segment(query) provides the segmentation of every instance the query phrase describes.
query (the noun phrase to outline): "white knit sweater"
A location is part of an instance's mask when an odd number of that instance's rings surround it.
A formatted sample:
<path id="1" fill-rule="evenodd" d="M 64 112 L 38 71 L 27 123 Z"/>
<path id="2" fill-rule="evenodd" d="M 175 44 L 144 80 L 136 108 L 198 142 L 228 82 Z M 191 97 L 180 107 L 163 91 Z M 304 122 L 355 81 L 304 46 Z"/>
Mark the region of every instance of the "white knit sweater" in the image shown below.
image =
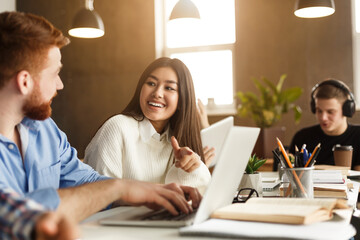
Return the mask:
<path id="1" fill-rule="evenodd" d="M 203 194 L 211 178 L 210 173 L 206 165 L 202 163 L 199 168 L 190 173 L 188 173 L 179 168 L 175 168 L 173 153 L 170 140 L 169 127 L 162 135 L 158 134 L 148 119 L 139 122 L 131 117 L 123 115 L 116 115 L 105 122 L 103 126 L 98 131 L 86 149 L 84 162 L 90 165 L 101 174 L 112 177 L 145 181 L 157 183 L 170 183 L 174 182 L 179 184 L 197 187 Z"/>

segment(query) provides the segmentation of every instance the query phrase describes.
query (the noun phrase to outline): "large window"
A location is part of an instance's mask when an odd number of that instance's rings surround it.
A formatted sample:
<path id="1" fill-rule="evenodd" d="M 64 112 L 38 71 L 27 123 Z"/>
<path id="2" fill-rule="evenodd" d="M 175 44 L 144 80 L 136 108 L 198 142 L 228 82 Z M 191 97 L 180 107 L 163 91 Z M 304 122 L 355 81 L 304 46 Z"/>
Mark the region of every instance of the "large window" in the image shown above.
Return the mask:
<path id="1" fill-rule="evenodd" d="M 204 104 L 207 104 L 208 114 L 231 114 L 235 113 L 234 94 L 233 51 L 235 40 L 235 4 L 234 0 L 192 0 L 199 10 L 201 19 L 179 19 L 168 21 L 169 17 L 174 6 L 179 0 L 157 0 L 155 3 L 155 16 L 157 50 L 158 57 L 163 56 L 181 59 L 188 67 L 193 77 L 195 87 L 196 97 L 201 99 Z"/>
<path id="2" fill-rule="evenodd" d="M 357 108 L 359 108 L 360 106 L 360 53 L 360 0 L 352 0 L 352 7 L 353 11 L 352 11 L 353 33 L 353 59 L 354 65 L 353 63 L 354 79 L 354 89 L 355 97 L 357 100 Z"/>

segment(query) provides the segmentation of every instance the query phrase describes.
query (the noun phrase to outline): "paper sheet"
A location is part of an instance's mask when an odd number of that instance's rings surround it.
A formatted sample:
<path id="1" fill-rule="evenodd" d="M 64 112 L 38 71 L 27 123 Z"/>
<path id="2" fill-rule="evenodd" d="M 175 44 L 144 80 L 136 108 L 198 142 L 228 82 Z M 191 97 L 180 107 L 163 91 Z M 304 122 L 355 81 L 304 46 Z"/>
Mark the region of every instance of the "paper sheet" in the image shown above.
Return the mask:
<path id="1" fill-rule="evenodd" d="M 210 219 L 200 224 L 182 228 L 180 230 L 180 235 L 214 236 L 221 237 L 244 237 L 258 239 L 267 239 L 271 238 L 276 239 L 282 238 L 289 239 L 311 239 L 318 240 L 322 239 L 333 240 L 347 240 L 356 234 L 355 228 L 343 219 L 339 217 L 330 221 L 306 225 L 298 225 L 278 224 L 228 220 L 216 219 Z"/>

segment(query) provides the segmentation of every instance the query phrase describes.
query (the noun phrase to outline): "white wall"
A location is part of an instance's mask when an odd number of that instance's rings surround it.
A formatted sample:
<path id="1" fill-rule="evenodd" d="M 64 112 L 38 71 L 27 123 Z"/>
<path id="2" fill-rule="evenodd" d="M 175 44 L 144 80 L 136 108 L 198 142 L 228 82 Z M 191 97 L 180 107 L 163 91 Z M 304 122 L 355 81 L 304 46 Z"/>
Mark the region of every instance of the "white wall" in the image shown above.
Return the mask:
<path id="1" fill-rule="evenodd" d="M 16 9 L 16 0 L 0 0 L 0 12 L 7 11 L 15 11 Z"/>

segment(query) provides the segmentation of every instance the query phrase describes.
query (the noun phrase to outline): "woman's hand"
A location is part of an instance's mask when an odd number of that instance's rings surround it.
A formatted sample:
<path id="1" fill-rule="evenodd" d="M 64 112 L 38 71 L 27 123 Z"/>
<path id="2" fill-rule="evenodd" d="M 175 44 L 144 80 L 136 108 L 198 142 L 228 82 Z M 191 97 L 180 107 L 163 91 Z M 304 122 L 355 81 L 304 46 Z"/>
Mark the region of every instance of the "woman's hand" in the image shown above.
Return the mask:
<path id="1" fill-rule="evenodd" d="M 210 147 L 206 146 L 203 148 L 205 165 L 208 167 L 210 167 L 211 163 L 213 160 L 215 156 L 215 149 L 214 147 L 208 148 Z"/>
<path id="2" fill-rule="evenodd" d="M 175 161 L 175 167 L 180 168 L 189 173 L 193 171 L 198 168 L 201 164 L 201 159 L 199 155 L 194 152 L 188 147 L 180 147 L 177 140 L 173 135 L 171 138 L 171 143 L 174 151 Z"/>

